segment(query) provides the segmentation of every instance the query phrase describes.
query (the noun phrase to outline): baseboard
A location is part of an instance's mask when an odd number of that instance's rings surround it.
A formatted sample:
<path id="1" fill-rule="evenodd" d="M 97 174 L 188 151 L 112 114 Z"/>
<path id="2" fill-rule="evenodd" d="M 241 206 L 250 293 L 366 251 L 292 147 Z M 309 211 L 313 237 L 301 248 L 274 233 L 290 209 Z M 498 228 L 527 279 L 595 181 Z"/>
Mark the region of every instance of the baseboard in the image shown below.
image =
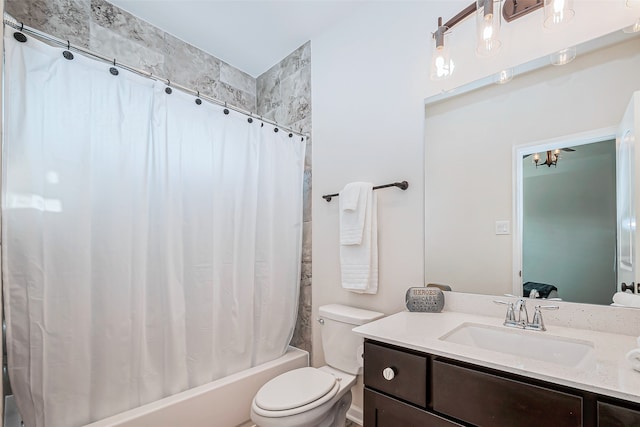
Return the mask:
<path id="1" fill-rule="evenodd" d="M 361 426 L 363 425 L 363 415 L 362 408 L 352 405 L 351 406 L 347 413 L 347 419 Z"/>

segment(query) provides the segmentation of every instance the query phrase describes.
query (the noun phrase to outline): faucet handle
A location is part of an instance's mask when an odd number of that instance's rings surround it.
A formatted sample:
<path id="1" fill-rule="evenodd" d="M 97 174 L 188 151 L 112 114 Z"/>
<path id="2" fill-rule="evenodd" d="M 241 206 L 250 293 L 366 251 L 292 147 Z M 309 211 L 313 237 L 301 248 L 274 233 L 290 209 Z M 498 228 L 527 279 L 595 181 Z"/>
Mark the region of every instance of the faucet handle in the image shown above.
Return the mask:
<path id="1" fill-rule="evenodd" d="M 493 302 L 497 304 L 507 305 L 507 311 L 504 323 L 504 325 L 514 325 L 517 323 L 515 314 L 514 305 L 512 302 L 508 302 L 499 300 L 494 300 Z"/>
<path id="2" fill-rule="evenodd" d="M 544 331 L 546 330 L 542 316 L 541 311 L 542 309 L 549 310 L 556 310 L 560 308 L 559 306 L 555 305 L 536 305 L 534 315 L 531 323 L 527 325 L 526 329 L 530 329 Z"/>
<path id="3" fill-rule="evenodd" d="M 537 305 L 535 306 L 536 310 L 542 309 L 549 310 L 556 310 L 560 308 L 559 306 L 555 305 Z"/>

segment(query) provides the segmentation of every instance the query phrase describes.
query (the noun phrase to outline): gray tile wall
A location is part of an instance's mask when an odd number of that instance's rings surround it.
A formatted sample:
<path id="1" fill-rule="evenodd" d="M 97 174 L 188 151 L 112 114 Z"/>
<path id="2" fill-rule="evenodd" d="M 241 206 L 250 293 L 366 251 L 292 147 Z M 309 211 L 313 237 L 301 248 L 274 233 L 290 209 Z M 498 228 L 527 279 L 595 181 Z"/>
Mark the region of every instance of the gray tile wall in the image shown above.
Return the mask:
<path id="1" fill-rule="evenodd" d="M 209 54 L 192 46 L 103 0 L 6 0 L 5 11 L 24 24 L 63 39 L 67 39 L 73 44 L 88 48 L 108 57 L 113 57 L 118 61 L 169 79 L 240 108 L 255 112 L 257 107 L 256 92 L 256 79 Z"/>
<path id="2" fill-rule="evenodd" d="M 6 0 L 5 10 L 20 22 L 60 38 L 67 39 L 73 44 L 88 48 L 126 64 L 143 69 L 233 105 L 256 113 L 302 133 L 311 135 L 311 47 L 309 41 L 256 79 L 213 56 L 192 46 L 103 0 Z M 305 137 L 307 153 L 305 161 L 303 249 L 298 317 L 292 345 L 311 352 L 311 140 Z"/>
<path id="3" fill-rule="evenodd" d="M 266 72 L 257 78 L 257 113 L 267 118 L 288 126 L 301 133 L 311 135 L 311 43 L 307 42 Z M 297 323 L 293 338 L 292 345 L 311 352 L 312 348 L 311 329 L 311 286 L 312 282 L 311 269 L 311 186 L 312 179 L 311 156 L 312 147 L 310 138 L 306 138 L 306 151 L 304 183 L 303 246 L 299 307 Z"/>

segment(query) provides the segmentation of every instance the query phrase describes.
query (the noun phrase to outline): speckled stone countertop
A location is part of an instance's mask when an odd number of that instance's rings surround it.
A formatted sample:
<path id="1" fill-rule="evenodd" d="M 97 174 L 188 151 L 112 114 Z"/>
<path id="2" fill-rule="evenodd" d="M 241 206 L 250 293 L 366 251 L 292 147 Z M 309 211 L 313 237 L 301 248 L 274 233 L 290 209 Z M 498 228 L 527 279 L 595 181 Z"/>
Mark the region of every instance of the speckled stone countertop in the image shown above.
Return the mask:
<path id="1" fill-rule="evenodd" d="M 593 351 L 576 366 L 567 366 L 520 356 L 497 352 L 445 341 L 440 338 L 464 323 L 480 324 L 509 329 L 502 325 L 504 318 L 475 313 L 458 312 L 449 310 L 441 313 L 419 313 L 401 312 L 355 328 L 354 332 L 366 338 L 482 366 L 626 400 L 640 403 L 640 372 L 635 372 L 625 358 L 626 352 L 637 347 L 636 336 L 548 324 L 547 331 L 521 331 L 522 334 L 544 334 L 551 337 L 560 337 L 571 340 L 583 340 L 593 343 Z M 623 314 L 635 317 L 640 315 L 640 311 Z"/>

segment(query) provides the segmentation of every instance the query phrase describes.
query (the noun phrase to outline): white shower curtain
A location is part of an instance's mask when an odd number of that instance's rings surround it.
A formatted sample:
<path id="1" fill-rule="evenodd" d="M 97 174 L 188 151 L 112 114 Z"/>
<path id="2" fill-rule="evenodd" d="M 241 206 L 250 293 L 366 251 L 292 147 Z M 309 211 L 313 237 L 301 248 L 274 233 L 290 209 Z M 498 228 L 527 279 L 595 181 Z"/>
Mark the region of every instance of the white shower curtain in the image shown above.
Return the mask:
<path id="1" fill-rule="evenodd" d="M 76 55 L 74 60 L 64 59 L 62 51 L 31 38 L 19 44 L 7 30 L 5 81 L 5 144 L 3 154 L 2 244 L 4 302 L 7 327 L 9 373 L 16 400 L 27 427 L 65 427 L 78 426 L 210 381 L 281 356 L 291 339 L 297 311 L 301 241 L 304 146 L 299 136 L 295 137 L 234 112 L 225 115 L 220 107 L 205 103 L 196 106 L 195 98 L 177 91 L 167 95 L 165 85 L 121 70 L 118 76 L 110 75 L 109 65 Z"/>

